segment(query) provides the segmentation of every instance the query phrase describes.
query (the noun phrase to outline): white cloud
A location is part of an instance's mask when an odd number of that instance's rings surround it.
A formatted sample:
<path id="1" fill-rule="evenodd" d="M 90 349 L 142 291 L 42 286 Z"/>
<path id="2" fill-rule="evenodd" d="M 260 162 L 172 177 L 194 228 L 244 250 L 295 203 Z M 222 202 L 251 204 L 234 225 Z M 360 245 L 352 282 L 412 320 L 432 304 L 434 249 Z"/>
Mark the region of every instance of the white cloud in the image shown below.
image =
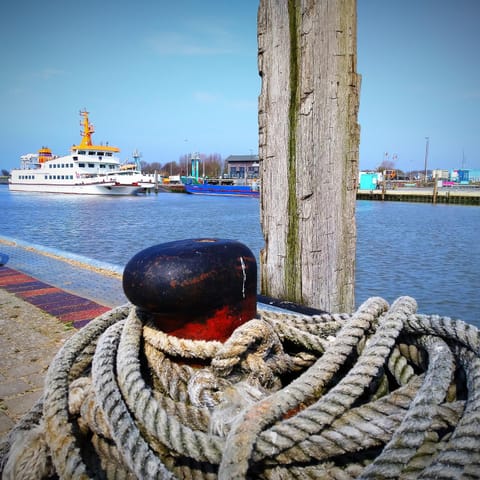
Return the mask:
<path id="1" fill-rule="evenodd" d="M 213 55 L 221 55 L 234 53 L 237 49 L 234 40 L 228 31 L 220 27 L 211 25 L 207 22 L 187 22 L 183 32 L 176 32 L 168 31 L 160 32 L 151 36 L 147 41 L 158 54 L 163 55 L 196 55 L 200 56 Z"/>
<path id="2" fill-rule="evenodd" d="M 35 72 L 34 72 L 32 76 L 43 79 L 44 80 L 49 80 L 55 77 L 61 76 L 65 74 L 65 72 L 61 70 L 54 68 L 45 68 L 39 71 Z"/>
<path id="3" fill-rule="evenodd" d="M 196 102 L 207 104 L 216 103 L 220 98 L 219 96 L 213 93 L 202 91 L 198 91 L 193 93 L 193 97 Z"/>

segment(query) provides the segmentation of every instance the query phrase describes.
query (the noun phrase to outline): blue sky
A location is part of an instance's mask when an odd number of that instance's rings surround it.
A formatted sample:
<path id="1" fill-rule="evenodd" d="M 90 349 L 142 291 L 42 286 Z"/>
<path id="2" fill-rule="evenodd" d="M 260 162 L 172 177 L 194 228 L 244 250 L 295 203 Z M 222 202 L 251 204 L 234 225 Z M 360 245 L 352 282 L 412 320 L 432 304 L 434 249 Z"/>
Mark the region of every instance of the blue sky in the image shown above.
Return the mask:
<path id="1" fill-rule="evenodd" d="M 256 20 L 258 0 L 220 1 L 104 0 L 100 1 L 44 0 L 6 0 L 0 8 L 0 112 L 0 168 L 9 170 L 19 165 L 19 156 L 49 145 L 55 154 L 65 154 L 79 139 L 79 109 L 87 108 L 96 130 L 94 140 L 120 146 L 122 160 L 130 159 L 133 151 L 138 148 L 144 161 L 166 163 L 190 152 L 215 153 L 222 155 L 257 153 L 258 144 L 257 106 L 260 84 L 257 68 Z M 429 168 L 480 167 L 479 129 L 480 105 L 480 0 L 358 0 L 358 72 L 363 76 L 359 120 L 361 125 L 360 168 L 375 168 L 388 155 L 402 170 L 423 169 L 426 143 L 425 137 L 429 137 Z"/>

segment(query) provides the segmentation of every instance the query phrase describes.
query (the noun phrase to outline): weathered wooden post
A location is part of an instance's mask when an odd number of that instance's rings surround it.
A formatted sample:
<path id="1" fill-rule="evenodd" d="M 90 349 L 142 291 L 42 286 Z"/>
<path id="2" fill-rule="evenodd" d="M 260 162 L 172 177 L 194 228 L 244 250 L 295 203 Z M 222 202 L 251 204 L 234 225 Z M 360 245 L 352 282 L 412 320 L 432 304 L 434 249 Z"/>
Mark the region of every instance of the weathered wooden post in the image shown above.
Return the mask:
<path id="1" fill-rule="evenodd" d="M 261 293 L 330 311 L 352 311 L 354 307 L 354 286 L 356 239 L 355 209 L 358 169 L 359 127 L 357 121 L 360 79 L 356 72 L 356 0 L 260 0 L 258 16 L 258 59 L 262 85 L 259 103 L 259 153 L 262 179 L 261 220 L 266 245 L 261 254 Z"/>

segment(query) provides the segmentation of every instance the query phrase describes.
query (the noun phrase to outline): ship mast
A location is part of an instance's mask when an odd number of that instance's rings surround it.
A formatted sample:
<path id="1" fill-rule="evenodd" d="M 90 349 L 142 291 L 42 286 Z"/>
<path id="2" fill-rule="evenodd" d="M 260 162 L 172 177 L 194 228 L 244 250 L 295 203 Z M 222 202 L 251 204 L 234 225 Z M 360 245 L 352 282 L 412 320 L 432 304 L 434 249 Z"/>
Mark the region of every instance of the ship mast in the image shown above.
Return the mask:
<path id="1" fill-rule="evenodd" d="M 81 111 L 80 110 L 80 114 L 83 118 L 79 125 L 83 125 L 83 132 L 81 132 L 82 139 L 79 145 L 81 147 L 85 147 L 92 146 L 92 141 L 91 136 L 94 132 L 94 126 L 89 123 L 88 114 L 90 113 L 85 110 Z"/>
<path id="2" fill-rule="evenodd" d="M 72 146 L 72 151 L 85 150 L 101 152 L 106 152 L 117 153 L 121 150 L 117 147 L 111 146 L 107 144 L 105 145 L 94 145 L 92 142 L 92 135 L 95 131 L 94 126 L 90 123 L 88 118 L 89 112 L 85 109 L 79 112 L 81 117 L 83 117 L 79 124 L 84 128 L 80 131 L 81 139 L 80 144 Z"/>

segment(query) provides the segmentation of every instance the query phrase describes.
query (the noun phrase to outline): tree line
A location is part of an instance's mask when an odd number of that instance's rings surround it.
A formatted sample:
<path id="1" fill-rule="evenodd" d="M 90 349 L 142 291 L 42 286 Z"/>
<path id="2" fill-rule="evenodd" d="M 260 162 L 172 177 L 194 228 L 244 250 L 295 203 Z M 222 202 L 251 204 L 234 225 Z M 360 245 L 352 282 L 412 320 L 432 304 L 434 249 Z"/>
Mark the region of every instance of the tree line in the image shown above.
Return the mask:
<path id="1" fill-rule="evenodd" d="M 155 162 L 150 163 L 143 161 L 140 162 L 142 172 L 146 174 L 152 174 L 156 173 L 161 176 L 180 175 L 189 175 L 192 173 L 191 168 L 191 163 L 192 155 L 186 155 L 181 156 L 178 161 L 170 161 L 165 163 Z M 215 153 L 213 154 L 199 154 L 194 157 L 199 159 L 198 165 L 200 177 L 219 177 L 223 175 L 225 167 L 225 163 L 220 154 Z"/>

